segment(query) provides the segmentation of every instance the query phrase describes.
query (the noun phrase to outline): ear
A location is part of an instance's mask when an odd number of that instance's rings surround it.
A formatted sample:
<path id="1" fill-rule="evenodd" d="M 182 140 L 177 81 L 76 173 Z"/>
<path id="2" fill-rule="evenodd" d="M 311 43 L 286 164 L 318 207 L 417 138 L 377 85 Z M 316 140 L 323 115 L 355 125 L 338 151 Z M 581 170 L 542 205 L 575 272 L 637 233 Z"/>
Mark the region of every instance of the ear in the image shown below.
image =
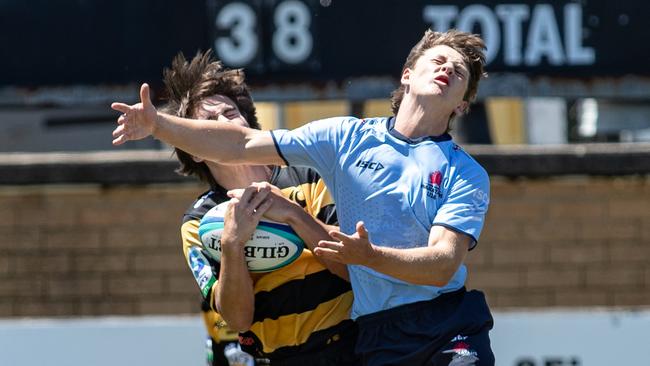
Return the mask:
<path id="1" fill-rule="evenodd" d="M 410 68 L 405 68 L 402 73 L 401 80 L 401 84 L 405 85 L 409 85 L 410 81 L 410 75 L 411 71 Z"/>
<path id="2" fill-rule="evenodd" d="M 191 155 L 193 161 L 197 163 L 200 163 L 204 161 L 204 159 L 197 157 L 193 155 Z"/>
<path id="3" fill-rule="evenodd" d="M 468 108 L 469 104 L 469 102 L 464 100 L 455 107 L 454 110 L 455 115 L 461 115 L 465 114 Z"/>

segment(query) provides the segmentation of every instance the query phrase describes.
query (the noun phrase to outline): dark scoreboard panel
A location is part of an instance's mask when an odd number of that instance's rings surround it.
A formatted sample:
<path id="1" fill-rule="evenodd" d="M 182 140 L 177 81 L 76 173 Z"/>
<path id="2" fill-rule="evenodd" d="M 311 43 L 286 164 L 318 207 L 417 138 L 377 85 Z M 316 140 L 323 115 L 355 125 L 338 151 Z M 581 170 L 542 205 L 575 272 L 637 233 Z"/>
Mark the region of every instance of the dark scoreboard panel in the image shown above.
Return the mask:
<path id="1" fill-rule="evenodd" d="M 371 76 L 398 76 L 406 55 L 427 28 L 442 30 L 453 27 L 481 34 L 488 44 L 488 71 L 493 72 L 510 72 L 571 78 L 616 77 L 630 74 L 648 76 L 650 24 L 644 17 L 650 10 L 650 3 L 625 1 L 480 1 L 366 0 L 108 0 L 86 1 L 0 0 L 0 46 L 4 49 L 0 62 L 0 84 L 16 85 L 120 83 L 160 79 L 161 71 L 179 50 L 191 55 L 198 49 L 212 48 L 229 67 L 244 67 L 256 82 L 301 82 Z"/>

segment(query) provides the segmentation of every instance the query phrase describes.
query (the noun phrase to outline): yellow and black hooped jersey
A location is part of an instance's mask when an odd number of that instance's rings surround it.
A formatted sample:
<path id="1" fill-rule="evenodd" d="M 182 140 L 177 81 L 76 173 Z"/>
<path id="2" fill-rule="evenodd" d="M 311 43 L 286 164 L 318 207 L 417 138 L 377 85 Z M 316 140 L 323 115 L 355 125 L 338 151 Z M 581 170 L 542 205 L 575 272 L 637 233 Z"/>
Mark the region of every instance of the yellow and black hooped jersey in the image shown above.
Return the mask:
<path id="1" fill-rule="evenodd" d="M 263 275 L 254 283 L 255 307 L 253 323 L 249 331 L 239 334 L 239 341 L 243 349 L 257 357 L 276 359 L 289 358 L 299 354 L 315 352 L 352 333 L 355 326 L 349 317 L 353 298 L 350 283 L 331 273 L 317 261 L 309 250 L 305 249 L 299 258 L 287 266 Z M 218 279 L 219 265 L 202 246 L 198 234 L 199 221 L 209 209 L 228 199 L 224 190 L 216 187 L 199 197 L 184 215 L 182 228 L 183 250 L 188 264 L 200 288 L 204 298 L 210 303 L 210 309 L 214 309 L 213 291 Z M 322 180 L 315 171 L 305 168 L 288 167 L 282 168 L 275 167 L 269 182 L 280 188 L 285 196 L 300 204 L 307 212 L 329 225 L 337 225 L 334 203 Z M 224 336 L 228 334 L 226 325 L 219 317 L 210 334 L 219 337 L 215 330 L 221 330 Z"/>

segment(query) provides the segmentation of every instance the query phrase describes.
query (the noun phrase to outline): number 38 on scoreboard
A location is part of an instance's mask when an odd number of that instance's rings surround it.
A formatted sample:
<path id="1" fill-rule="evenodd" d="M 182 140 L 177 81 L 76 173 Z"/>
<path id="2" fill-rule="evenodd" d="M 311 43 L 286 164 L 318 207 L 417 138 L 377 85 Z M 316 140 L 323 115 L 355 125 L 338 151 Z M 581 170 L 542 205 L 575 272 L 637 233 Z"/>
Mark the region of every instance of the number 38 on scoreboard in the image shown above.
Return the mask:
<path id="1" fill-rule="evenodd" d="M 244 67 L 252 71 L 261 72 L 292 68 L 312 69 L 318 65 L 314 53 L 315 36 L 313 22 L 313 15 L 318 2 L 310 0 L 246 0 L 232 1 L 208 0 L 208 6 L 211 23 L 213 46 L 217 57 L 230 67 Z"/>

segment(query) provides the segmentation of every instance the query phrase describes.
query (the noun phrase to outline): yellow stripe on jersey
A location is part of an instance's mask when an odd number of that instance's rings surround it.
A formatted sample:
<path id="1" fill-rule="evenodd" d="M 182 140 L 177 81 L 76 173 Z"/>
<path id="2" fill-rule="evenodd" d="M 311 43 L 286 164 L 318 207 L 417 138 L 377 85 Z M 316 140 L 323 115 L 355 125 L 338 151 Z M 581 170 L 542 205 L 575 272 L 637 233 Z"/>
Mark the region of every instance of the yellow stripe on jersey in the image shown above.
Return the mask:
<path id="1" fill-rule="evenodd" d="M 254 293 L 265 291 L 271 291 L 281 285 L 289 281 L 298 279 L 302 280 L 307 276 L 311 274 L 325 270 L 325 267 L 316 260 L 308 249 L 304 249 L 302 254 L 291 265 L 283 267 L 272 272 L 274 275 L 265 274 L 258 279 L 254 286 Z"/>
<path id="2" fill-rule="evenodd" d="M 315 217 L 319 214 L 320 210 L 327 205 L 334 204 L 334 202 L 322 179 L 319 179 L 316 183 L 311 182 L 302 184 L 298 186 L 288 187 L 281 190 L 284 195 L 304 207 L 309 214 Z"/>
<path id="3" fill-rule="evenodd" d="M 314 332 L 332 327 L 338 324 L 341 320 L 346 318 L 352 304 L 353 297 L 351 292 L 347 292 L 329 301 L 322 303 L 313 310 L 297 314 L 291 314 L 274 319 L 265 319 L 264 321 L 254 323 L 249 329 L 259 337 L 263 344 L 265 353 L 271 353 L 280 347 L 300 345 L 306 342 L 312 332 Z"/>

